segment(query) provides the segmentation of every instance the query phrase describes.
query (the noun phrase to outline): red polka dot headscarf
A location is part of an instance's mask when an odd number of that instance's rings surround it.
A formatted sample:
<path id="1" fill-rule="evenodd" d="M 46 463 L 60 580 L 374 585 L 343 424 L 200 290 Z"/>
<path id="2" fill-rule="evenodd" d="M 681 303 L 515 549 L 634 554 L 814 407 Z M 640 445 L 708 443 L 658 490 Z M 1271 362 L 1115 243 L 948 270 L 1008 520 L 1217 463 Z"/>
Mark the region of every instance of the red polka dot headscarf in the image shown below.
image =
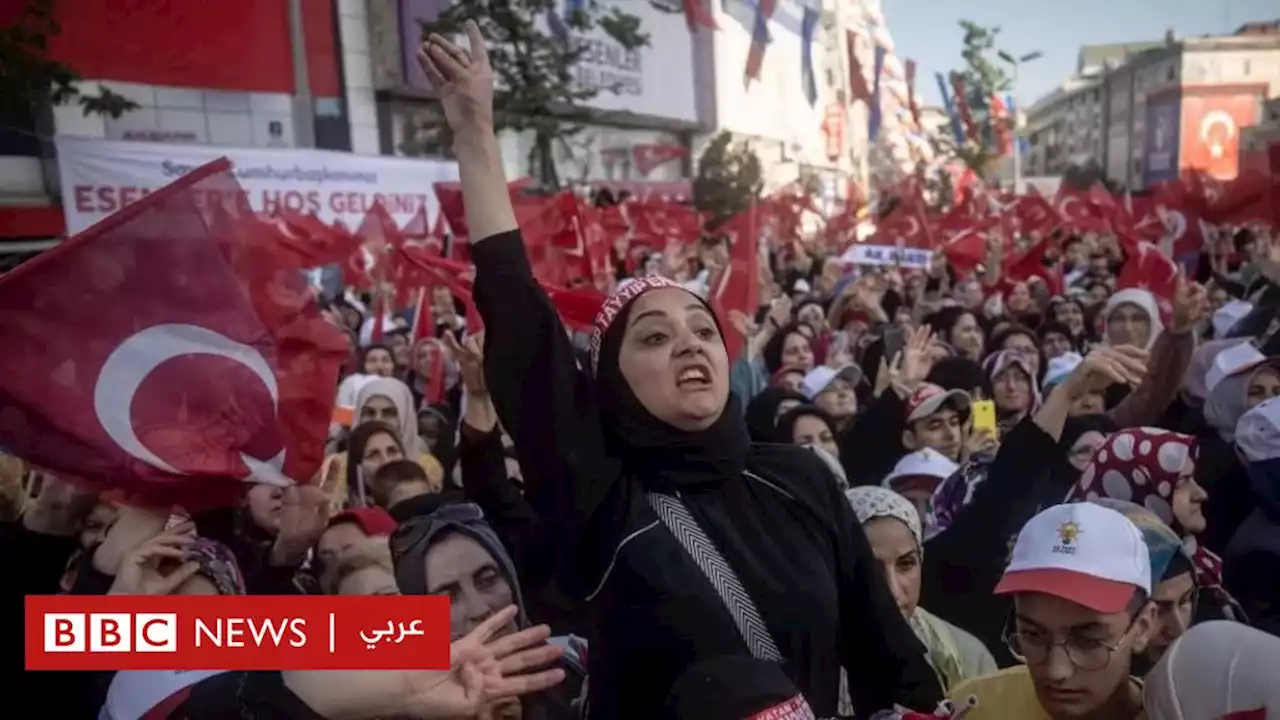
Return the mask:
<path id="1" fill-rule="evenodd" d="M 1163 522 L 1178 530 L 1172 509 L 1172 496 L 1182 470 L 1188 459 L 1195 461 L 1197 456 L 1197 443 L 1194 437 L 1155 427 L 1142 427 L 1122 430 L 1112 435 L 1097 449 L 1066 500 L 1073 501 L 1107 498 L 1132 502 L 1148 509 Z"/>

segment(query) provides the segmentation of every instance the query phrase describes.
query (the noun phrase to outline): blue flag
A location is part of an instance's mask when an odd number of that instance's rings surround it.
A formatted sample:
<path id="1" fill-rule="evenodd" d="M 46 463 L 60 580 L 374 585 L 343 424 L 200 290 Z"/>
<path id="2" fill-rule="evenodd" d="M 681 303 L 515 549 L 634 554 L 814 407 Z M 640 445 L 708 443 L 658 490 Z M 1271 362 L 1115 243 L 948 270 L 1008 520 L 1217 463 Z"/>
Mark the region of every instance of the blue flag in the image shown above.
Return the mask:
<path id="1" fill-rule="evenodd" d="M 943 74 L 936 72 L 936 78 L 946 113 L 947 113 L 957 146 L 964 146 L 964 135 L 960 120 L 956 112 L 954 103 L 952 98 L 948 91 L 948 84 Z"/>
<path id="2" fill-rule="evenodd" d="M 869 109 L 869 115 L 868 136 L 870 141 L 874 142 L 878 135 L 882 122 L 881 95 L 882 77 L 886 52 L 883 47 L 877 46 L 875 53 L 874 74 L 872 100 Z"/>
<path id="3" fill-rule="evenodd" d="M 805 6 L 803 13 L 801 36 L 801 81 L 804 94 L 810 106 L 815 105 L 817 97 L 816 77 L 814 72 L 812 51 L 814 34 L 819 20 L 819 12 L 811 7 Z"/>

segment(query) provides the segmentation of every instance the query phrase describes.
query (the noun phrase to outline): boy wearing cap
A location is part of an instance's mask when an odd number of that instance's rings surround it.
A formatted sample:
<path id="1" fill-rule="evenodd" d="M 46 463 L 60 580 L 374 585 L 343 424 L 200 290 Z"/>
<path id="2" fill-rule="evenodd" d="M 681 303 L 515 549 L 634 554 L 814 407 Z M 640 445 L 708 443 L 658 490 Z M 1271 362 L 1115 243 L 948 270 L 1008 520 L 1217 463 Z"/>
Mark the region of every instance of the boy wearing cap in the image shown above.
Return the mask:
<path id="1" fill-rule="evenodd" d="M 848 365 L 837 370 L 827 366 L 819 366 L 812 369 L 805 375 L 802 385 L 802 392 L 808 399 L 835 419 L 838 426 L 835 430 L 842 430 L 849 427 L 858 411 L 858 400 L 855 389 L 861 380 L 861 370 L 856 366 Z"/>
<path id="2" fill-rule="evenodd" d="M 1005 632 L 1009 649 L 1026 664 L 961 684 L 951 694 L 960 703 L 976 696 L 978 704 L 968 720 L 1084 720 L 1144 720 L 1141 685 L 1130 674 L 1132 655 L 1144 651 L 1155 622 L 1155 607 L 1148 601 L 1151 591 L 1151 559 L 1141 531 L 1118 511 L 1090 503 L 1076 503 L 1048 508 L 1029 520 L 1018 536 L 1010 562 L 995 592 L 1014 596 L 1014 613 Z"/>
<path id="3" fill-rule="evenodd" d="M 970 429 L 968 425 L 971 410 L 971 401 L 968 394 L 961 390 L 947 390 L 931 383 L 922 383 L 906 400 L 906 420 L 901 442 L 909 450 L 914 451 L 929 448 L 936 451 L 953 462 L 961 462 L 963 449 Z"/>

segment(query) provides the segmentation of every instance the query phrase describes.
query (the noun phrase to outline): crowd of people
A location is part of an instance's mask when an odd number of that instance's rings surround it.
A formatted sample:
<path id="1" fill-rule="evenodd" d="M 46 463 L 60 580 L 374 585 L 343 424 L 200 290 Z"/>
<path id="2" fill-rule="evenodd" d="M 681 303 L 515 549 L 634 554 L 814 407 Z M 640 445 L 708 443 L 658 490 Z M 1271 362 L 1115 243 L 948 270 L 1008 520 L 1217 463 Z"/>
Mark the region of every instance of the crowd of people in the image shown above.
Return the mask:
<path id="1" fill-rule="evenodd" d="M 315 479 L 295 487 L 252 486 L 239 506 L 185 516 L 92 493 L 7 457 L 11 496 L 2 535 L 13 609 L 29 594 L 440 594 L 449 596 L 454 668 L 446 672 L 204 672 L 158 680 L 157 673 L 24 673 L 11 662 L 12 717 L 139 718 L 681 718 L 965 717 L 977 719 L 1211 720 L 1280 717 L 1280 371 L 1280 237 L 1244 229 L 1236 237 L 1237 258 L 1202 283 L 1183 277 L 1168 308 L 1146 289 L 1114 287 L 1121 256 L 1107 238 L 1069 238 L 1062 247 L 1063 295 L 1050 297 L 1041 283 L 1019 283 L 993 300 L 992 278 L 959 275 L 942 257 L 928 270 L 846 266 L 838 257 L 773 256 L 759 312 L 718 317 L 692 277 L 642 273 L 619 283 L 585 335 L 568 330 L 529 267 L 492 128 L 493 79 L 479 31 L 469 26 L 470 51 L 433 35 L 419 54 L 453 131 L 476 272 L 474 299 L 485 330 L 471 330 L 445 287 L 433 296 L 435 334 L 414 344 L 403 326 L 372 334 L 385 319 L 346 299 L 328 308 L 354 340 L 325 463 Z"/>

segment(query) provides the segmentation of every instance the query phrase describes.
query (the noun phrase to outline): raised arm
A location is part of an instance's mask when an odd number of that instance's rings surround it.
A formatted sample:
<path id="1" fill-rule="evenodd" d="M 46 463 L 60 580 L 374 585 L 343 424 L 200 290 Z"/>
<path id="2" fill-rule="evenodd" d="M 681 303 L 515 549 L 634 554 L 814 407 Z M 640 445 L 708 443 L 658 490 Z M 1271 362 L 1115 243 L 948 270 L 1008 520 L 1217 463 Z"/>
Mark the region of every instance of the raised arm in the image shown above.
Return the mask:
<path id="1" fill-rule="evenodd" d="M 484 367 L 486 383 L 503 426 L 515 442 L 530 501 L 540 516 L 575 523 L 589 516 L 601 485 L 610 479 L 604 468 L 603 442 L 587 377 L 578 371 L 574 351 L 556 310 L 533 276 L 514 215 L 493 128 L 492 103 L 494 81 L 483 39 L 474 21 L 465 25 L 471 49 L 466 52 L 438 35 L 432 35 L 417 55 L 428 77 L 439 92 L 454 139 L 472 247 L 470 252 L 476 264 L 475 301 L 485 325 Z M 565 542 L 572 543 L 572 533 L 566 533 Z"/>

